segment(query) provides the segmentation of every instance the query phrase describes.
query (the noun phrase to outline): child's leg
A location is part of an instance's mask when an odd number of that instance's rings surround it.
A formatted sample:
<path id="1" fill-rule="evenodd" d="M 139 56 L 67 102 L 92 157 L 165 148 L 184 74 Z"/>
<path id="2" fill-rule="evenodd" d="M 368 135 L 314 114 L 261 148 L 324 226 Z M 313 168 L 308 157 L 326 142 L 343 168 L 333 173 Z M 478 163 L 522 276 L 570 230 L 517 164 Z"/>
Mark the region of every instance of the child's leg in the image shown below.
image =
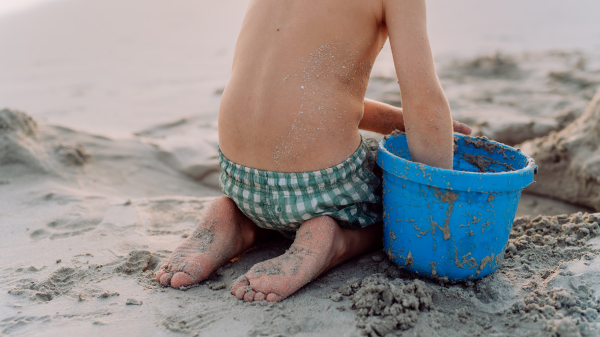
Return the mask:
<path id="1" fill-rule="evenodd" d="M 233 201 L 227 197 L 220 197 L 213 201 L 209 206 L 195 231 L 178 246 L 172 254 L 168 263 L 162 266 L 157 274 L 157 280 L 165 286 L 170 285 L 175 288 L 191 285 L 201 281 L 207 277 L 215 270 L 254 245 L 257 238 L 264 230 L 258 227 L 240 211 Z"/>
<path id="2" fill-rule="evenodd" d="M 334 219 L 328 216 L 321 216 L 306 221 L 299 229 L 295 240 L 289 250 L 281 256 L 255 265 L 244 275 L 235 282 L 232 287 L 232 294 L 239 298 L 248 301 L 260 300 L 279 301 L 287 297 L 326 271 L 347 260 L 382 247 L 382 225 L 378 224 L 359 229 L 346 229 L 340 228 Z"/>

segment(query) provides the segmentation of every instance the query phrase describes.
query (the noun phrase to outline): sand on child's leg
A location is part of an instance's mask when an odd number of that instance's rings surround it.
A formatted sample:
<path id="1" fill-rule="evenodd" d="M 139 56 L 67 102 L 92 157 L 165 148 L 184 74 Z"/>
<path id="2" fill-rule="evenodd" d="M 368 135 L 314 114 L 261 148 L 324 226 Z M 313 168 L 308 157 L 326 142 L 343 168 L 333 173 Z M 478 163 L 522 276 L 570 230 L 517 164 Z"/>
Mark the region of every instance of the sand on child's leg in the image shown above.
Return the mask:
<path id="1" fill-rule="evenodd" d="M 232 286 L 232 294 L 238 298 L 247 301 L 259 301 L 266 300 L 272 302 L 280 301 L 292 294 L 323 273 L 339 264 L 352 258 L 382 247 L 382 227 L 380 223 L 361 229 L 341 229 L 334 219 L 328 216 L 321 216 L 306 221 L 299 229 L 295 240 L 291 247 L 281 256 L 256 264 L 244 275 L 237 279 Z"/>
<path id="2" fill-rule="evenodd" d="M 218 268 L 254 245 L 259 228 L 241 212 L 232 200 L 227 197 L 219 197 L 211 203 L 194 232 L 179 245 L 172 254 L 167 264 L 162 266 L 156 275 L 158 281 L 165 286 L 170 285 L 175 288 L 191 285 L 202 281 Z"/>

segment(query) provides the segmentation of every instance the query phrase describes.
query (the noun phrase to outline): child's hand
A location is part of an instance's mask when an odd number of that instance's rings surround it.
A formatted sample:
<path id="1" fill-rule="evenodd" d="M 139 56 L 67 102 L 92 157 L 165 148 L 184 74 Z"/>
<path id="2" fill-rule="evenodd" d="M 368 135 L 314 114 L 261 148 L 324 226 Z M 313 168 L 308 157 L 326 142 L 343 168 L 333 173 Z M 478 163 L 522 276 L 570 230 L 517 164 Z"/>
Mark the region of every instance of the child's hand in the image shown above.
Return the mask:
<path id="1" fill-rule="evenodd" d="M 453 128 L 454 132 L 457 132 L 466 135 L 470 135 L 472 131 L 472 130 L 468 125 L 461 123 L 457 121 L 453 121 Z"/>
<path id="2" fill-rule="evenodd" d="M 390 134 L 395 130 L 405 132 L 405 128 L 403 112 L 402 108 L 398 108 L 388 104 L 368 99 L 365 99 L 364 110 L 363 116 L 359 124 L 359 128 L 363 130 L 375 132 L 382 134 Z M 453 121 L 453 131 L 467 135 L 471 134 L 472 131 L 470 127 L 457 121 Z"/>

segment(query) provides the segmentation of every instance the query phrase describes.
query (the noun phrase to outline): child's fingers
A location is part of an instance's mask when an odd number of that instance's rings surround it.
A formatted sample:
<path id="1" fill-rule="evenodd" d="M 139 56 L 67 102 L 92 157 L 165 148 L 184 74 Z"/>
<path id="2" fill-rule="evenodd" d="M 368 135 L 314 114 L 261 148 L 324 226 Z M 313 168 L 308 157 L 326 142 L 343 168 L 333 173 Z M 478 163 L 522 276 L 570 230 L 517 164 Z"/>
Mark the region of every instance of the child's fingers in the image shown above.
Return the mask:
<path id="1" fill-rule="evenodd" d="M 472 131 L 470 127 L 465 124 L 461 123 L 457 121 L 453 121 L 453 128 L 455 132 L 461 133 L 466 135 L 470 135 Z"/>

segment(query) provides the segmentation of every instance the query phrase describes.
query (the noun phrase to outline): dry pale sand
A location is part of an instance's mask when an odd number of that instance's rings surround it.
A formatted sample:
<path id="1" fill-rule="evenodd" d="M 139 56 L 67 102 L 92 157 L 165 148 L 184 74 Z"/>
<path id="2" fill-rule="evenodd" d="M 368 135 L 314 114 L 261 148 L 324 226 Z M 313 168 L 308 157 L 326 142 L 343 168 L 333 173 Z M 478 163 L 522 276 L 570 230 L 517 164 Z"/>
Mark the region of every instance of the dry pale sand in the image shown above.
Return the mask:
<path id="1" fill-rule="evenodd" d="M 598 334 L 596 288 L 600 270 L 598 241 L 600 214 L 577 213 L 571 216 L 518 218 L 504 263 L 497 273 L 478 281 L 456 284 L 442 284 L 425 279 L 419 279 L 390 263 L 382 250 L 346 263 L 323 275 L 280 304 L 245 303 L 228 294 L 232 281 L 255 263 L 281 254 L 292 243 L 283 239 L 253 249 L 214 273 L 207 281 L 185 290 L 165 288 L 156 283 L 154 273 L 159 264 L 182 239 L 192 231 L 212 197 L 220 194 L 213 186 L 212 152 L 200 147 L 185 147 L 186 135 L 202 128 L 215 129 L 208 124 L 191 120 L 160 126 L 140 133 L 137 139 L 115 140 L 62 127 L 39 124 L 24 113 L 13 110 L 1 110 L 0 115 L 0 167 L 2 174 L 0 186 L 2 261 L 0 280 L 1 332 L 10 335 L 69 335 L 79 333 L 98 335 L 122 333 L 151 335 L 255 336 L 259 335 L 306 336 L 343 335 L 482 335 L 546 335 L 554 330 L 563 336 L 592 335 Z M 528 199 L 521 213 L 543 204 L 544 198 Z M 182 157 L 197 158 L 199 164 L 178 160 Z"/>
<path id="2" fill-rule="evenodd" d="M 564 187 L 538 181 L 552 190 L 531 189 L 542 196 L 523 194 L 503 265 L 493 275 L 474 282 L 446 284 L 418 278 L 390 263 L 382 250 L 348 262 L 328 272 L 281 303 L 245 303 L 228 294 L 232 281 L 255 263 L 282 254 L 291 243 L 283 239 L 251 249 L 196 286 L 183 290 L 160 287 L 153 276 L 157 267 L 193 228 L 218 190 L 216 106 L 228 73 L 232 49 L 245 1 L 216 3 L 214 16 L 199 2 L 186 0 L 169 7 L 159 0 L 112 0 L 83 2 L 64 0 L 28 14 L 24 13 L 0 19 L 0 41 L 5 48 L 0 53 L 0 102 L 26 111 L 0 109 L 0 318 L 0 334 L 15 336 L 115 335 L 176 336 L 599 336 L 600 214 L 593 193 L 583 193 L 600 168 L 597 162 L 570 159 L 583 154 L 570 147 L 557 167 L 547 166 L 544 148 L 563 143 L 576 133 L 588 153 L 598 155 L 592 119 L 577 122 L 600 83 L 600 65 L 596 55 L 582 52 L 545 52 L 438 59 L 440 75 L 456 118 L 474 126 L 476 133 L 511 144 L 529 143 L 540 164 L 546 182 L 558 181 L 568 174 L 569 192 L 584 197 L 578 206 L 558 201 Z M 375 68 L 367 96 L 401 105 L 396 80 L 381 62 Z M 220 35 L 209 28 L 224 25 Z M 190 43 L 195 39 L 206 42 L 206 46 Z M 204 20 L 187 20 L 195 14 Z"/>

